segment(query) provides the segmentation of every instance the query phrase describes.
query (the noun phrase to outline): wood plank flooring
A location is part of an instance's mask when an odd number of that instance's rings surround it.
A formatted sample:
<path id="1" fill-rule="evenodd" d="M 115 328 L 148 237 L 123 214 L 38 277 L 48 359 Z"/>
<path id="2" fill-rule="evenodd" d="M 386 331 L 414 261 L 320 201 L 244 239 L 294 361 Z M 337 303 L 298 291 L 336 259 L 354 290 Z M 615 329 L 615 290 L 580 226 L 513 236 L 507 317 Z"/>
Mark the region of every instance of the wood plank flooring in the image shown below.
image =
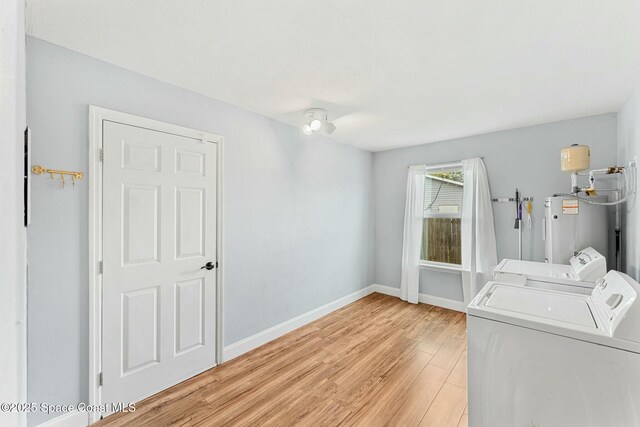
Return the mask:
<path id="1" fill-rule="evenodd" d="M 375 293 L 267 344 L 138 403 L 136 412 L 115 414 L 94 425 L 101 426 L 252 426 L 256 425 L 273 426 L 467 426 L 466 363 L 466 319 L 464 314 L 424 304 L 412 305 L 390 296 Z"/>

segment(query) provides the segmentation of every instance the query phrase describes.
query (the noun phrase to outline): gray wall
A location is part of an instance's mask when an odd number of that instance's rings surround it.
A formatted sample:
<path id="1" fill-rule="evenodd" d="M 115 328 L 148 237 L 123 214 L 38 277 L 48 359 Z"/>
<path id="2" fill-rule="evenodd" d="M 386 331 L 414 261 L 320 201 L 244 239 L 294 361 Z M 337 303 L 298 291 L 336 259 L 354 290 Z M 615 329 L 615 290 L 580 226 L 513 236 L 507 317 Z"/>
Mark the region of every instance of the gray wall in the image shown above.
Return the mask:
<path id="1" fill-rule="evenodd" d="M 374 283 L 374 239 L 372 169 L 372 154 L 319 137 L 304 137 L 297 129 L 212 99 L 139 75 L 30 37 L 27 52 L 28 76 L 28 121 L 33 131 L 33 162 L 47 167 L 88 171 L 88 105 L 95 105 L 215 133 L 225 136 L 225 314 L 224 318 L 225 346 Z M 28 383 L 29 401 L 68 404 L 88 400 L 88 353 L 87 180 L 82 181 L 74 188 L 62 189 L 42 176 L 33 178 L 33 222 L 28 232 L 29 254 Z M 42 422 L 46 417 L 36 413 L 29 418 L 30 426 Z"/>
<path id="2" fill-rule="evenodd" d="M 625 165 L 640 153 L 640 85 L 618 113 L 618 164 Z M 638 204 L 638 196 L 636 192 L 625 205 L 622 211 L 622 230 L 623 270 L 636 279 L 640 280 L 640 263 L 638 251 L 639 241 L 640 208 Z"/>
<path id="3" fill-rule="evenodd" d="M 544 215 L 544 198 L 556 192 L 570 191 L 570 176 L 560 171 L 560 149 L 574 143 L 586 144 L 591 147 L 592 167 L 605 167 L 616 163 L 616 114 L 605 114 L 596 116 L 504 131 L 418 146 L 375 153 L 374 158 L 374 176 L 376 224 L 376 283 L 399 288 L 400 279 L 405 193 L 408 166 L 414 164 L 433 164 L 455 161 L 475 157 L 484 157 L 493 197 L 512 197 L 517 186 L 524 196 L 533 196 L 533 228 L 523 230 L 523 258 L 536 261 L 544 260 L 544 246 L 541 236 L 541 222 Z M 517 232 L 513 228 L 516 207 L 511 203 L 495 203 L 493 207 L 499 260 L 503 258 L 517 258 Z M 423 271 L 420 278 L 420 291 L 432 295 L 453 299 L 463 300 L 460 274 Z"/>

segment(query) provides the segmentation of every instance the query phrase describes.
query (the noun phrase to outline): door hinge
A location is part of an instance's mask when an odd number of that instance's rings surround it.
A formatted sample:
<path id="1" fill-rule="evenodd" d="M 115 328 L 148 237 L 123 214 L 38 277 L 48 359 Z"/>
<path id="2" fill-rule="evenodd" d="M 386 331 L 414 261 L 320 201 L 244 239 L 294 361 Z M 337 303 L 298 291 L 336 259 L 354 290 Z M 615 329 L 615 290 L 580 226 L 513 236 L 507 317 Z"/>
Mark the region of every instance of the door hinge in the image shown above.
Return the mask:
<path id="1" fill-rule="evenodd" d="M 103 386 L 103 374 L 101 371 L 98 376 L 98 382 L 99 386 Z"/>
<path id="2" fill-rule="evenodd" d="M 100 149 L 99 150 L 99 160 L 100 162 L 104 162 L 104 149 L 102 148 Z"/>
<path id="3" fill-rule="evenodd" d="M 98 268 L 98 270 L 99 274 L 103 274 L 104 269 L 103 262 L 104 261 L 99 261 Z"/>

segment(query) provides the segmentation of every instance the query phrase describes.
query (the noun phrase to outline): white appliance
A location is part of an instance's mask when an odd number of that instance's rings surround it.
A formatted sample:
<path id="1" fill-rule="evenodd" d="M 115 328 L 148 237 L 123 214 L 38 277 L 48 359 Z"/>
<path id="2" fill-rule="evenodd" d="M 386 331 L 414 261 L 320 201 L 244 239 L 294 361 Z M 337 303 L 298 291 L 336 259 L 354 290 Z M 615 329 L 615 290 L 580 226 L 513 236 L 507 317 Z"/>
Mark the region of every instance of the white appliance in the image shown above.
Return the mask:
<path id="1" fill-rule="evenodd" d="M 573 292 L 587 294 L 591 293 L 597 279 L 601 278 L 607 273 L 606 261 L 605 257 L 589 246 L 570 258 L 569 264 L 556 264 L 508 259 L 503 259 L 493 270 L 493 280 L 500 282 L 568 292 Z"/>
<path id="2" fill-rule="evenodd" d="M 587 426 L 640 426 L 640 305 L 637 301 L 640 285 L 624 273 L 612 271 L 600 280 L 590 296 L 493 282 L 488 282 L 468 307 L 468 361 L 469 425 L 473 427 L 542 426 L 548 427 Z"/>
<path id="3" fill-rule="evenodd" d="M 547 197 L 545 203 L 544 233 L 545 247 L 545 260 L 550 263 L 557 264 L 568 264 L 571 257 L 582 248 L 592 247 L 601 254 L 608 254 L 608 231 L 607 210 L 605 206 L 594 205 L 569 197 Z M 589 199 L 600 202 L 606 201 L 606 197 L 598 196 Z"/>

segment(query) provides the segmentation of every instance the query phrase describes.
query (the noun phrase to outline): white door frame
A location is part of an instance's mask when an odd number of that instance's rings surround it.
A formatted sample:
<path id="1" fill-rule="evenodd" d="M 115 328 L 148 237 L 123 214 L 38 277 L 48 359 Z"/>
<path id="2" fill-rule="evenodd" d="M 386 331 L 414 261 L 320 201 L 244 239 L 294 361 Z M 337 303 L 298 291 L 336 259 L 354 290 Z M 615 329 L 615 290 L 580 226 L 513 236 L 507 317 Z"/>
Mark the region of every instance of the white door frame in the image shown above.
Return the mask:
<path id="1" fill-rule="evenodd" d="M 89 404 L 94 405 L 101 405 L 100 375 L 101 371 L 102 317 L 102 274 L 100 265 L 102 258 L 102 236 L 103 220 L 102 216 L 103 168 L 102 159 L 103 137 L 103 121 L 111 121 L 201 140 L 205 143 L 217 143 L 217 239 L 216 300 L 216 354 L 214 363 L 218 364 L 222 362 L 223 348 L 223 247 L 223 141 L 223 137 L 213 134 L 90 105 L 89 110 L 89 216 L 88 220 L 89 254 L 89 296 L 90 300 L 89 315 Z M 98 421 L 100 412 L 89 412 L 89 423 Z"/>
<path id="2" fill-rule="evenodd" d="M 0 209 L 0 245 L 2 280 L 0 287 L 0 335 L 2 339 L 0 350 L 0 402 L 27 402 L 27 346 L 26 325 L 27 315 L 26 292 L 27 254 L 26 231 L 24 224 L 23 200 L 24 194 L 24 132 L 26 127 L 25 54 L 25 34 L 24 30 L 25 4 L 24 0 L 2 2 L 0 17 L 0 26 L 2 33 L 0 39 L 1 63 L 0 116 L 0 179 L 2 190 L 2 205 Z M 27 413 L 0 410 L 0 425 L 27 425 Z"/>

